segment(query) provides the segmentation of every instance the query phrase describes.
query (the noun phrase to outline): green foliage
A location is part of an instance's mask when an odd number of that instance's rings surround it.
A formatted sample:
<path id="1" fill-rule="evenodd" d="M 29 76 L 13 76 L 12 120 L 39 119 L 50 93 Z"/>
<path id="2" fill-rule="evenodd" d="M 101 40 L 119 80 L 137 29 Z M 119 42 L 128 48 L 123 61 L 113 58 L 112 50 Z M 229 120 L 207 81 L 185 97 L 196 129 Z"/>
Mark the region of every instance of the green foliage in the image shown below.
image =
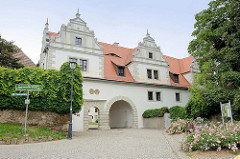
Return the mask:
<path id="1" fill-rule="evenodd" d="M 187 105 L 186 110 L 188 116 L 191 117 L 198 117 L 196 116 L 207 117 L 220 113 L 220 102 L 224 103 L 230 100 L 234 107 L 233 111 L 236 120 L 239 115 L 240 104 L 239 106 L 237 93 L 240 87 L 240 11 L 240 1 L 232 0 L 214 0 L 209 3 L 209 8 L 195 15 L 196 22 L 195 25 L 195 29 L 192 35 L 196 38 L 190 42 L 188 49 L 189 53 L 194 56 L 200 68 L 201 72 L 196 75 L 193 87 L 191 89 L 191 98 Z"/>
<path id="2" fill-rule="evenodd" d="M 60 113 L 67 113 L 70 111 L 71 89 L 71 83 L 72 75 L 71 71 L 69 67 L 69 62 L 62 64 L 60 71 L 54 70 L 46 70 L 39 68 L 23 68 L 19 70 L 0 67 L 0 99 L 1 103 L 0 105 L 0 109 L 13 109 L 24 110 L 25 108 L 24 99 L 27 97 L 16 96 L 14 97 L 10 95 L 15 92 L 20 92 L 15 90 L 15 84 L 27 84 L 42 85 L 43 90 L 39 92 L 30 92 L 30 101 L 29 110 L 37 110 L 50 111 Z M 80 110 L 82 103 L 82 81 L 83 81 L 80 70 L 80 68 L 77 64 L 77 67 L 74 72 L 73 93 L 73 112 L 76 112 Z"/>
<path id="3" fill-rule="evenodd" d="M 6 40 L 2 38 L 1 39 L 1 34 L 0 36 L 0 66 L 3 67 L 16 68 L 20 68 L 25 67 L 22 64 L 18 63 L 19 59 L 18 58 L 14 58 L 12 55 L 18 51 L 21 50 L 17 48 L 13 43 L 14 42 L 9 42 Z"/>
<path id="4" fill-rule="evenodd" d="M 145 111 L 144 112 L 142 115 L 143 118 L 160 117 L 163 117 L 164 113 L 169 112 L 168 109 L 168 107 L 163 107 L 159 109 L 149 109 Z"/>
<path id="5" fill-rule="evenodd" d="M 186 118 L 185 117 L 185 108 L 180 106 L 174 106 L 169 109 L 170 114 L 170 118 L 173 119 L 179 118 L 182 119 Z"/>
<path id="6" fill-rule="evenodd" d="M 14 123 L 0 123 L 0 136 L 1 138 L 8 137 L 20 139 L 24 138 L 24 126 L 20 124 Z M 33 138 L 43 136 L 49 137 L 49 136 L 53 137 L 53 140 L 57 139 L 61 139 L 66 138 L 66 134 L 67 135 L 65 132 L 53 131 L 48 128 L 44 127 L 30 127 L 28 126 L 26 131 L 29 136 L 29 137 Z"/>

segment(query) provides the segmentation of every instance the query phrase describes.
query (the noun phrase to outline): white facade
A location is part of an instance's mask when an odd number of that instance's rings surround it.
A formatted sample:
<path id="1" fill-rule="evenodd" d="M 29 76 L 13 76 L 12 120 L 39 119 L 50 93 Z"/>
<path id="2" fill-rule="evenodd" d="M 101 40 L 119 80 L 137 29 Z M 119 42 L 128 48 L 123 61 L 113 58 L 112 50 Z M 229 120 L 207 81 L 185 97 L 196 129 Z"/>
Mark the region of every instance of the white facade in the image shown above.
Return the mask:
<path id="1" fill-rule="evenodd" d="M 190 93 L 187 89 L 187 87 L 177 87 L 170 85 L 169 68 L 167 61 L 163 56 L 159 46 L 157 46 L 153 38 L 147 33 L 146 37 L 138 45 L 137 52 L 133 53 L 131 62 L 124 67 L 129 69 L 131 75 L 135 82 L 117 81 L 106 79 L 104 75 L 104 61 L 103 46 L 99 44 L 94 36 L 94 32 L 89 30 L 85 22 L 80 18 L 80 14 L 76 13 L 76 18 L 70 20 L 70 22 L 66 25 L 62 25 L 58 34 L 52 35 L 48 28 L 48 23 L 46 23 L 43 33 L 42 50 L 40 57 L 40 67 L 47 69 L 59 69 L 63 63 L 69 61 L 69 58 L 74 58 L 78 59 L 78 64 L 83 60 L 87 61 L 86 70 L 81 71 L 84 78 L 83 88 L 84 96 L 83 94 L 84 103 L 80 112 L 73 116 L 73 131 L 80 131 L 87 130 L 89 110 L 91 108 L 99 108 L 98 116 L 99 128 L 105 129 L 123 127 L 143 128 L 143 120 L 142 115 L 145 110 L 149 109 L 160 108 L 164 106 L 170 107 L 176 105 L 185 106 L 188 100 Z M 147 75 L 147 70 L 154 70 L 158 72 L 158 79 L 149 79 Z M 152 101 L 148 99 L 148 92 L 152 92 L 153 97 Z M 180 94 L 180 101 L 176 101 L 176 93 Z M 192 77 L 192 73 L 186 73 L 185 78 Z M 81 45 L 76 45 L 76 40 L 80 39 Z M 156 92 L 160 93 L 160 101 L 156 96 Z M 49 41 L 45 40 L 51 37 Z M 151 52 L 152 58 L 149 57 Z"/>

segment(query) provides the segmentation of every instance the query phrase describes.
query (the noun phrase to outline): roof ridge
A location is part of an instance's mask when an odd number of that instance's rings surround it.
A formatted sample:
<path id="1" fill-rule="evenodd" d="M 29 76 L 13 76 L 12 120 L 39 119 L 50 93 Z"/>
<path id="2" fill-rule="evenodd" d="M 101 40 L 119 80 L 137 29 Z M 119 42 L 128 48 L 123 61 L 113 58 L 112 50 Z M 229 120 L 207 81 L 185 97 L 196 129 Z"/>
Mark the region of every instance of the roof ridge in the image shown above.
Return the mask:
<path id="1" fill-rule="evenodd" d="M 111 45 L 115 47 L 121 47 L 119 48 L 129 49 L 133 50 L 137 48 L 138 47 L 132 48 L 130 48 L 122 46 L 117 46 L 113 44 L 105 43 L 107 42 L 102 42 L 98 41 L 98 43 L 103 43 L 109 45 Z"/>
<path id="2" fill-rule="evenodd" d="M 182 58 L 178 58 L 166 55 L 162 55 L 165 56 L 166 56 L 166 57 L 178 60 L 182 60 L 188 58 L 193 56 L 189 56 Z"/>

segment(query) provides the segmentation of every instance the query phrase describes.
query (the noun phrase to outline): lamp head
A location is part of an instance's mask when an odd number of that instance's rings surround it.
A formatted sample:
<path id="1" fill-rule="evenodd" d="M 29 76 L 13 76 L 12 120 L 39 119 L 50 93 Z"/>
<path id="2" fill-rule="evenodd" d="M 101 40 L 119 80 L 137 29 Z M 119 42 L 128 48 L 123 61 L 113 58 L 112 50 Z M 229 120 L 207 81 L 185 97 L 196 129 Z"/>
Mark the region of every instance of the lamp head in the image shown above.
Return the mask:
<path id="1" fill-rule="evenodd" d="M 70 69 L 73 70 L 77 67 L 76 66 L 77 59 L 73 58 L 70 58 L 69 61 Z"/>

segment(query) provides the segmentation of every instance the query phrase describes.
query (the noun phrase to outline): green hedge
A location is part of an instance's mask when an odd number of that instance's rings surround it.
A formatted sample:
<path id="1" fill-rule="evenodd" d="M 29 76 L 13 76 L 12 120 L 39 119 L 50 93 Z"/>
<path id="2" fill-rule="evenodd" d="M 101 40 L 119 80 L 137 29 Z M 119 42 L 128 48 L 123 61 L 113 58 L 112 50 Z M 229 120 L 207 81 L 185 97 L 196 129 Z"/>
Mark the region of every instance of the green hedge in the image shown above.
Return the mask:
<path id="1" fill-rule="evenodd" d="M 185 117 L 185 113 L 186 115 L 185 111 L 185 107 L 178 106 L 174 106 L 169 109 L 170 114 L 170 118 L 172 119 L 181 118 L 179 119 L 184 119 Z"/>
<path id="2" fill-rule="evenodd" d="M 15 84 L 25 84 L 42 85 L 43 90 L 39 92 L 30 92 L 30 101 L 29 110 L 37 110 L 50 111 L 60 113 L 67 113 L 70 111 L 71 89 L 71 81 L 72 75 L 68 61 L 61 66 L 60 71 L 54 70 L 46 70 L 39 68 L 32 68 L 12 69 L 0 67 L 0 109 L 10 109 L 25 110 L 24 100 L 27 97 L 16 96 L 14 97 L 10 94 L 15 93 L 22 93 L 19 91 L 15 91 Z M 73 93 L 73 112 L 79 111 L 83 102 L 82 97 L 82 81 L 83 81 L 80 69 L 78 64 L 74 72 Z"/>
<path id="3" fill-rule="evenodd" d="M 161 107 L 163 108 L 155 109 L 149 109 L 145 111 L 144 112 L 142 115 L 143 118 L 160 117 L 163 117 L 164 113 L 169 112 L 168 109 L 168 107 Z"/>

